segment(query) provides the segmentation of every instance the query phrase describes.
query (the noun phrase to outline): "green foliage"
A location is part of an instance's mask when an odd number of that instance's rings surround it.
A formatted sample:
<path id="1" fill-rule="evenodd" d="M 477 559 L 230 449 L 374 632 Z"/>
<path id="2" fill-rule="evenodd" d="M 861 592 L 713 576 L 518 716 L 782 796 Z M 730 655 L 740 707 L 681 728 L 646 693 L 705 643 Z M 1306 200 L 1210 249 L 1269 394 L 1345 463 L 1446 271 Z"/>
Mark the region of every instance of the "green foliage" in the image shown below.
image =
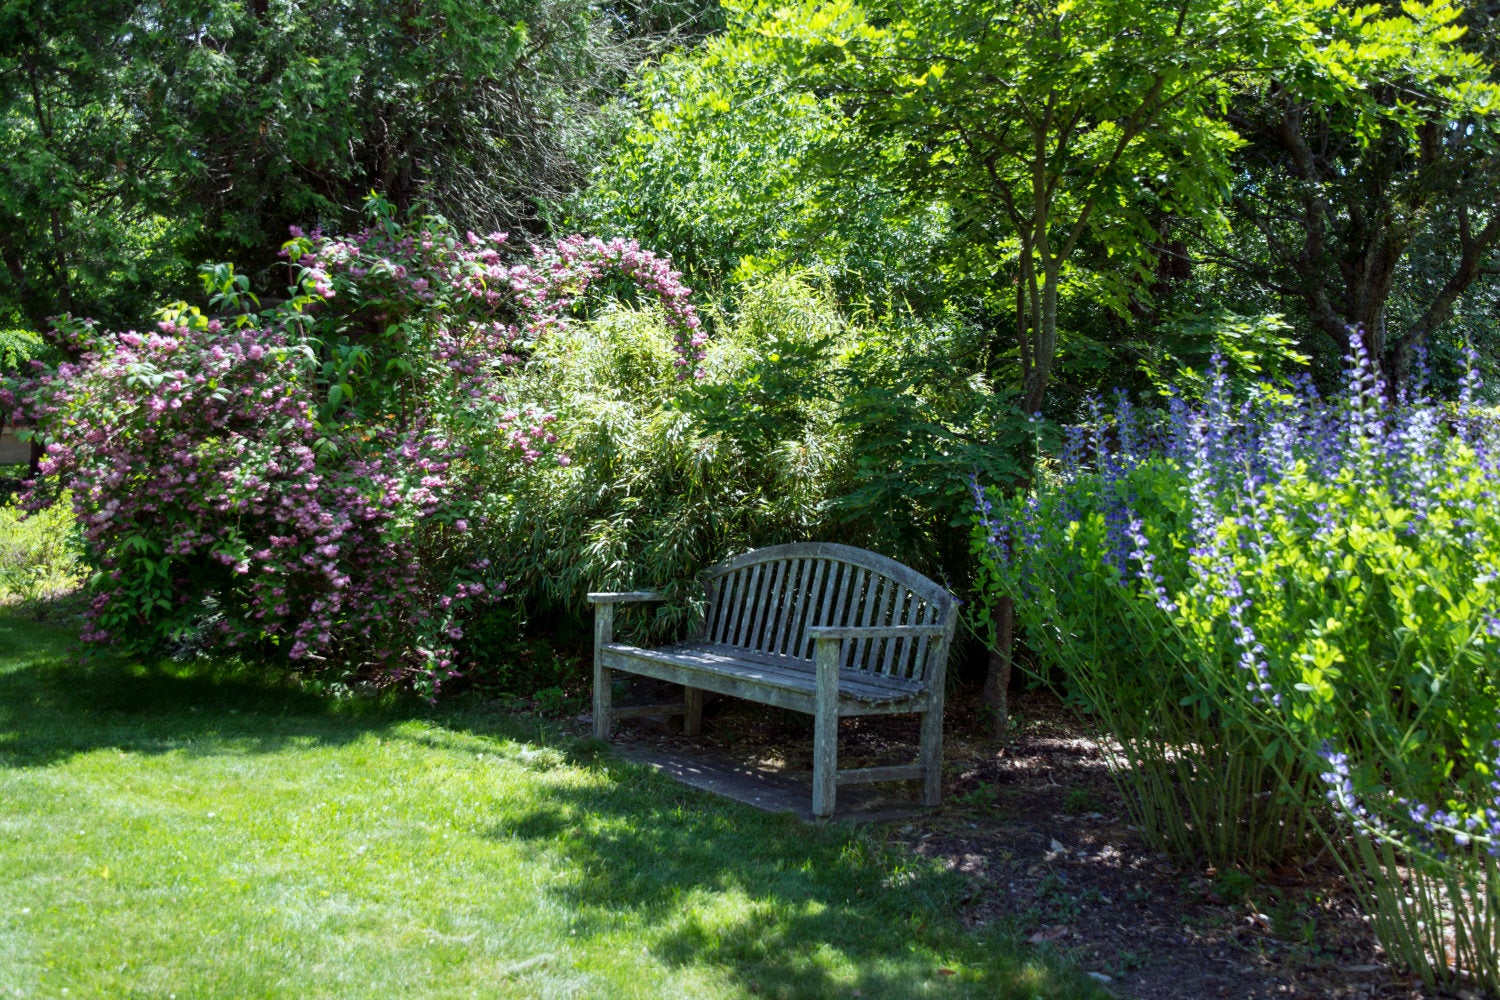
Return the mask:
<path id="1" fill-rule="evenodd" d="M 12 503 L 0 508 L 0 604 L 19 602 L 28 603 L 51 600 L 74 591 L 82 585 L 85 574 L 81 553 L 81 543 L 69 506 L 63 504 L 35 514 L 27 514 Z"/>
<path id="2" fill-rule="evenodd" d="M 998 272 L 1015 278 L 1026 320 L 1020 331 L 1026 412 L 1039 413 L 1058 349 L 1058 298 L 1067 272 L 1101 259 L 1102 290 L 1124 308 L 1124 286 L 1140 276 L 1163 214 L 1215 218 L 1230 180 L 1229 154 L 1239 139 L 1215 114 L 1235 75 L 1302 38 L 1288 39 L 1288 12 L 1238 0 L 1165 7 L 1120 1 L 1049 5 L 920 3 L 899 5 L 805 4 L 782 11 L 762 30 L 780 41 L 783 58 L 805 84 L 838 93 L 855 126 L 842 158 L 914 197 L 937 198 L 949 206 L 974 268 L 985 277 Z M 1093 259 L 1081 254 L 1086 241 L 1100 251 Z"/>
<path id="3" fill-rule="evenodd" d="M 31 331 L 22 329 L 0 329 L 0 372 L 10 375 L 20 373 L 30 361 L 40 359 L 48 354 L 48 345 L 41 336 Z"/>
<path id="4" fill-rule="evenodd" d="M 1115 418 L 1078 429 L 1062 471 L 994 516 L 985 500 L 976 536 L 990 602 L 1010 596 L 1043 670 L 1120 741 L 1117 777 L 1148 837 L 1176 853 L 1250 867 L 1306 853 L 1315 835 L 1340 859 L 1387 949 L 1431 983 L 1465 975 L 1492 990 L 1500 981 L 1496 854 L 1500 849 L 1500 520 L 1492 500 L 1500 420 L 1476 403 L 1477 376 L 1469 374 L 1458 408 L 1421 401 L 1390 404 L 1356 333 L 1351 335 L 1350 390 L 1335 402 L 1262 385 L 1242 404 L 1231 401 L 1221 368 L 1203 404 L 1174 406 L 1170 420 L 1141 424 L 1123 403 Z"/>
<path id="5" fill-rule="evenodd" d="M 682 391 L 673 380 L 669 337 L 653 315 L 619 308 L 560 333 L 539 346 L 512 399 L 550 399 L 567 465 L 532 465 L 510 484 L 498 482 L 483 498 L 487 550 L 532 620 L 574 629 L 587 590 L 667 588 L 674 598 L 645 621 L 627 614 L 622 628 L 677 630 L 693 618 L 697 572 L 742 550 L 793 540 L 830 540 L 871 547 L 965 588 L 970 564 L 962 533 L 953 528 L 967 516 L 965 479 L 976 467 L 1008 480 L 1016 477 L 1020 453 L 1007 396 L 992 394 L 967 366 L 973 352 L 965 328 L 934 329 L 916 324 L 863 326 L 842 316 L 831 295 L 796 278 L 772 278 L 743 288 L 735 313 L 719 317 L 720 334 L 708 345 L 704 379 Z M 922 360 L 942 350 L 950 353 L 945 365 Z"/>
<path id="6" fill-rule="evenodd" d="M 451 656 L 467 617 L 502 599 L 492 560 L 471 550 L 476 488 L 504 489 L 509 477 L 553 451 L 555 415 L 508 399 L 508 384 L 549 331 L 561 327 L 594 281 L 609 278 L 655 297 L 667 329 L 673 386 L 692 368 L 700 323 L 668 264 L 633 244 L 571 238 L 526 263 L 507 266 L 505 236 L 461 236 L 439 219 L 399 223 L 388 203 L 372 198 L 370 227 L 345 238 L 299 235 L 286 245 L 301 294 L 280 307 L 260 312 L 247 280 L 225 264 L 202 269 L 210 307 L 224 310 L 228 324 L 182 302 L 163 307 L 157 332 L 107 334 L 75 321 L 55 333 L 75 359 L 0 384 L 0 394 L 48 445 L 40 467 L 71 494 L 91 567 L 88 640 L 146 653 L 183 645 L 244 649 L 306 669 L 338 669 L 365 679 L 409 680 L 432 694 L 460 669 Z M 41 486 L 28 492 L 28 507 L 46 506 L 55 491 Z"/>
<path id="7" fill-rule="evenodd" d="M 1312 348 L 1334 360 L 1341 356 L 1349 326 L 1362 328 L 1370 353 L 1398 378 L 1411 378 L 1416 350 L 1457 315 L 1464 295 L 1485 290 L 1484 268 L 1500 249 L 1500 224 L 1493 224 L 1500 185 L 1494 159 L 1500 121 L 1500 75 L 1496 71 L 1497 36 L 1493 14 L 1457 2 L 1404 3 L 1399 14 L 1378 7 L 1334 8 L 1337 31 L 1329 41 L 1238 93 L 1227 109 L 1229 121 L 1248 141 L 1236 158 L 1235 213 L 1240 226 L 1207 255 L 1231 270 L 1207 269 L 1205 284 L 1240 308 L 1249 309 L 1243 279 L 1283 300 L 1271 308 L 1298 310 Z"/>
<path id="8" fill-rule="evenodd" d="M 51 315 L 72 312 L 119 326 L 144 324 L 153 302 L 187 294 L 197 260 L 234 260 L 262 286 L 289 225 L 349 227 L 372 188 L 404 208 L 423 200 L 464 228 L 531 234 L 588 172 L 598 108 L 639 63 L 669 40 L 693 35 L 714 22 L 714 5 L 680 0 L 599 5 L 587 0 L 449 0 L 393 5 L 371 0 L 110 2 L 3 0 L 0 14 L 0 325 L 20 319 L 39 329 Z"/>
<path id="9" fill-rule="evenodd" d="M 846 129 L 838 103 L 802 88 L 756 33 L 754 18 L 745 17 L 698 48 L 667 55 L 632 84 L 617 110 L 632 115 L 617 147 L 596 166 L 590 185 L 572 207 L 577 226 L 633 237 L 671 254 L 675 265 L 699 287 L 715 292 L 779 271 L 805 272 L 832 283 L 846 301 L 861 297 L 915 301 L 933 296 L 936 272 L 927 259 L 946 235 L 946 211 L 934 203 L 906 203 L 868 174 L 826 170 L 821 152 Z"/>
<path id="10" fill-rule="evenodd" d="M 793 284 L 746 298 L 742 312 L 708 346 L 704 397 L 710 400 L 705 418 L 689 402 L 677 406 L 670 338 L 657 317 L 621 309 L 557 335 L 538 348 L 533 365 L 512 394 L 515 400 L 548 399 L 558 416 L 559 445 L 571 462 L 566 466 L 532 465 L 517 481 L 485 496 L 485 520 L 492 526 L 501 574 L 534 611 L 576 613 L 588 591 L 668 586 L 676 600 L 659 612 L 657 626 L 678 628 L 692 616 L 696 573 L 733 553 L 778 542 L 829 536 L 825 510 L 838 466 L 848 461 L 832 404 L 817 399 L 779 400 L 763 410 L 753 398 L 719 430 L 709 425 L 725 397 L 714 389 L 748 372 L 761 356 L 769 330 L 783 350 L 809 352 L 840 328 L 838 317 L 806 289 Z"/>
<path id="11" fill-rule="evenodd" d="M 1288 798 L 1282 787 L 1287 751 L 1266 756 L 1274 741 L 1238 698 L 1223 699 L 1223 685 L 1236 681 L 1225 629 L 1216 625 L 1194 642 L 1172 626 L 1170 617 L 1148 604 L 1155 593 L 1138 590 L 1119 568 L 1120 506 L 1127 499 L 1149 533 L 1191 530 L 1191 513 L 1175 470 L 1143 468 L 1127 482 L 1065 493 L 1043 484 L 1037 506 L 1024 515 L 1036 533 L 1019 545 L 1015 562 L 1001 562 L 987 545 L 981 545 L 981 590 L 990 606 L 999 595 L 1011 594 L 1039 675 L 1119 741 L 1122 753 L 1113 761 L 1114 773 L 1134 820 L 1159 849 L 1220 865 L 1277 863 L 1306 850 L 1312 831 L 1306 819 L 1305 799 Z M 1157 546 L 1153 568 L 1174 595 L 1188 575 L 1187 545 L 1173 535 Z M 1305 770 L 1298 779 L 1305 792 L 1311 787 Z"/>
<path id="12" fill-rule="evenodd" d="M 969 479 L 976 475 L 992 483 L 1017 483 L 1024 479 L 1032 437 L 1015 392 L 995 388 L 985 375 L 985 342 L 981 331 L 953 320 L 917 323 L 897 315 L 888 318 L 849 353 L 840 403 L 840 420 L 851 440 L 853 466 L 846 492 L 834 501 L 834 515 L 842 524 L 869 534 L 878 547 L 963 592 L 973 576 L 962 532 L 970 513 Z"/>
<path id="13" fill-rule="evenodd" d="M 1153 343 L 1141 346 L 1141 370 L 1158 393 L 1164 396 L 1179 394 L 1192 399 L 1203 399 L 1210 387 L 1210 370 L 1217 360 L 1232 379 L 1243 384 L 1259 380 L 1281 381 L 1311 360 L 1296 351 L 1292 328 L 1279 314 L 1241 316 L 1224 309 L 1171 318 L 1158 326 Z"/>

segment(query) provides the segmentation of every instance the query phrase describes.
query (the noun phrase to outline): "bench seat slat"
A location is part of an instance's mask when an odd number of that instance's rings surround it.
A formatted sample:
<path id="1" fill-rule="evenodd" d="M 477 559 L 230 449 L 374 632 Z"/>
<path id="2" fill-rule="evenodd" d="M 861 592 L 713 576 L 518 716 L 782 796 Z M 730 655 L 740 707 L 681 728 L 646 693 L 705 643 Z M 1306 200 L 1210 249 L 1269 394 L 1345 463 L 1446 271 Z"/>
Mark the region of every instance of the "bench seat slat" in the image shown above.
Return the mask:
<path id="1" fill-rule="evenodd" d="M 751 653 L 744 650 L 704 643 L 686 643 L 658 649 L 647 649 L 621 644 L 606 646 L 606 654 L 623 656 L 633 660 L 669 664 L 705 674 L 716 674 L 757 685 L 764 685 L 811 696 L 815 688 L 815 677 L 811 662 Z M 926 692 L 921 682 L 875 674 L 847 671 L 840 672 L 840 697 L 871 703 L 885 703 L 909 700 Z"/>
<path id="2" fill-rule="evenodd" d="M 666 647 L 666 651 L 694 656 L 702 656 L 704 664 L 720 664 L 743 665 L 748 669 L 783 672 L 811 677 L 815 672 L 814 661 L 709 643 L 686 642 Z M 888 676 L 864 670 L 845 668 L 841 672 L 841 688 L 872 693 L 877 700 L 886 700 L 891 692 L 896 692 L 905 697 L 925 691 L 927 687 L 919 680 Z"/>

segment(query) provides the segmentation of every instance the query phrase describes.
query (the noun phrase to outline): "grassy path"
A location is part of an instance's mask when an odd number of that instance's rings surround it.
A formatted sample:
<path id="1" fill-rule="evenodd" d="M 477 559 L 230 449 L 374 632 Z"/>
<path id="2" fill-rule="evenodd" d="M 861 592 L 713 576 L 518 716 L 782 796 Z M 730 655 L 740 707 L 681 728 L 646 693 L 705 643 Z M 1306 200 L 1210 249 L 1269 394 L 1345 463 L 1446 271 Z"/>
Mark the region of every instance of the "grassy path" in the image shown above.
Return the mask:
<path id="1" fill-rule="evenodd" d="M 71 632 L 0 615 L 0 997 L 643 997 L 1082 997 L 1094 995 L 1086 982 L 1001 938 L 963 933 L 951 916 L 957 882 L 929 866 L 880 851 L 841 826 L 815 828 L 700 794 L 519 721 L 461 705 L 438 708 L 329 702 L 224 670 L 68 660 Z"/>

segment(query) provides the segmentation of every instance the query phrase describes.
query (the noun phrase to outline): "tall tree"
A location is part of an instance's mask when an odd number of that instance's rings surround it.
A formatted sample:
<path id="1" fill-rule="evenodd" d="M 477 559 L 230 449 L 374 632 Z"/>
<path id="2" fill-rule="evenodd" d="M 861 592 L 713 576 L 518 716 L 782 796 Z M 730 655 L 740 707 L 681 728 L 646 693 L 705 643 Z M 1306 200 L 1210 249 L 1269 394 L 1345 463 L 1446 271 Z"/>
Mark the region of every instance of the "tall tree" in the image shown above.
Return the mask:
<path id="1" fill-rule="evenodd" d="M 0 311 L 18 307 L 33 324 L 54 311 L 109 309 L 107 290 L 118 282 L 108 269 L 81 300 L 76 287 L 93 258 L 121 257 L 103 237 L 116 228 L 165 250 L 187 274 L 186 260 L 234 258 L 252 270 L 268 266 L 289 225 L 350 224 L 371 188 L 404 206 L 422 200 L 465 228 L 538 231 L 555 206 L 580 183 L 595 152 L 590 142 L 595 114 L 646 56 L 715 22 L 717 4 L 692 0 L 630 1 L 605 7 L 594 0 L 142 0 L 97 4 L 80 0 L 0 0 L 0 218 L 16 236 L 3 244 L 8 283 L 0 287 Z"/>
<path id="2" fill-rule="evenodd" d="M 129 0 L 98 3 L 0 0 L 0 265 L 0 324 L 20 321 L 40 330 L 49 314 L 81 307 L 128 308 L 141 280 L 150 275 L 156 233 L 148 205 L 159 180 L 158 157 L 143 149 L 147 125 L 131 108 L 139 94 L 127 73 L 130 27 L 138 6 Z"/>
<path id="3" fill-rule="evenodd" d="M 1483 61 L 1457 47 L 1459 7 L 1450 2 L 1408 3 L 1394 16 L 1325 0 L 1126 0 L 996 0 L 964 4 L 836 0 L 782 9 L 762 26 L 806 84 L 842 98 L 857 140 L 829 152 L 840 168 L 865 170 L 904 190 L 940 198 L 952 207 L 974 268 L 1015 289 L 1023 404 L 1030 413 L 1043 410 L 1059 347 L 1057 308 L 1063 286 L 1084 276 L 1121 311 L 1157 270 L 1163 220 L 1185 220 L 1219 231 L 1239 164 L 1231 156 L 1244 142 L 1224 112 L 1245 87 L 1296 87 L 1295 113 L 1312 120 L 1311 98 L 1355 156 L 1364 156 L 1379 140 L 1467 148 L 1442 159 L 1473 161 L 1459 173 L 1496 175 L 1485 158 L 1487 128 L 1474 125 L 1494 104 Z M 1460 234 L 1472 258 L 1481 259 L 1489 215 Z M 1394 88 L 1388 100 L 1371 91 L 1386 84 Z"/>
<path id="4" fill-rule="evenodd" d="M 1307 61 L 1273 77 L 1234 103 L 1228 120 L 1250 141 L 1240 154 L 1234 209 L 1243 236 L 1210 254 L 1295 302 L 1339 354 L 1347 347 L 1350 329 L 1356 328 L 1393 385 L 1407 378 L 1414 354 L 1452 314 L 1461 296 L 1487 273 L 1500 271 L 1500 106 L 1494 85 L 1500 81 L 1500 33 L 1490 12 L 1435 7 L 1413 10 L 1410 18 L 1381 18 L 1356 12 L 1354 58 L 1364 85 L 1351 89 L 1327 72 L 1340 66 L 1326 61 Z M 1444 244 L 1446 261 L 1426 254 L 1422 266 L 1439 269 L 1435 275 L 1411 275 L 1412 250 L 1425 240 Z M 1421 299 L 1393 317 L 1390 302 L 1399 282 Z"/>
<path id="5" fill-rule="evenodd" d="M 1229 184 L 1229 154 L 1238 140 L 1214 113 L 1230 92 L 1232 77 L 1258 67 L 1280 21 L 1263 3 L 1223 0 L 979 3 L 958 5 L 922 0 L 868 14 L 849 3 L 822 4 L 785 14 L 765 29 L 785 41 L 791 57 L 811 65 L 810 81 L 841 93 L 863 137 L 877 138 L 885 155 L 862 162 L 900 188 L 939 195 L 952 206 L 978 267 L 989 269 L 995 282 L 1015 286 L 1024 407 L 1041 412 L 1058 351 L 1058 299 L 1087 239 L 1105 251 L 1114 292 L 1144 269 L 1161 214 L 1214 215 Z M 835 154 L 857 156 L 870 146 L 852 146 Z"/>
<path id="6" fill-rule="evenodd" d="M 724 288 L 774 270 L 796 269 L 824 276 L 848 299 L 898 299 L 917 306 L 934 299 L 931 262 L 936 244 L 946 236 L 946 214 L 940 205 L 906 205 L 876 177 L 818 171 L 815 153 L 844 125 L 839 103 L 800 88 L 762 42 L 741 22 L 701 45 L 664 56 L 629 85 L 619 107 L 631 112 L 629 128 L 595 169 L 590 185 L 573 204 L 573 217 L 586 229 L 631 236 L 673 257 L 674 264 L 701 290 Z"/>

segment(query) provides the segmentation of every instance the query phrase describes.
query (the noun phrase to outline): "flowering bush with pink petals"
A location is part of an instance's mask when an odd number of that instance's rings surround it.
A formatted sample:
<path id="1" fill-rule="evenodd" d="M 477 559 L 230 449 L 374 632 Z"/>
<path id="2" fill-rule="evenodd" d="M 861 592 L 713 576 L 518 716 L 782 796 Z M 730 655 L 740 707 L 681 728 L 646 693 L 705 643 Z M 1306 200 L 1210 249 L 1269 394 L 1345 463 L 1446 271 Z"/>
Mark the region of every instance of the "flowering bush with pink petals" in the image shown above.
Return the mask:
<path id="1" fill-rule="evenodd" d="M 153 332 L 106 333 L 68 319 L 52 335 L 71 359 L 3 385 L 0 406 L 15 409 L 46 443 L 45 482 L 69 489 L 94 576 L 86 640 L 144 650 L 187 641 L 284 657 L 300 667 L 336 666 L 370 677 L 404 679 L 430 694 L 461 670 L 456 650 L 467 619 L 506 589 L 475 539 L 484 533 L 476 486 L 538 462 L 567 463 L 546 409 L 514 401 L 506 390 L 539 342 L 578 310 L 588 289 L 616 276 L 657 297 L 674 336 L 681 377 L 695 371 L 705 340 L 687 291 L 667 262 L 629 242 L 569 238 L 524 260 L 501 235 L 458 234 L 437 219 L 405 228 L 376 200 L 369 229 L 342 238 L 295 232 L 284 250 L 295 279 L 290 300 L 265 312 L 228 265 L 203 269 L 214 317 L 181 302 L 165 307 Z M 56 487 L 37 484 L 28 498 L 34 508 L 49 503 Z"/>

